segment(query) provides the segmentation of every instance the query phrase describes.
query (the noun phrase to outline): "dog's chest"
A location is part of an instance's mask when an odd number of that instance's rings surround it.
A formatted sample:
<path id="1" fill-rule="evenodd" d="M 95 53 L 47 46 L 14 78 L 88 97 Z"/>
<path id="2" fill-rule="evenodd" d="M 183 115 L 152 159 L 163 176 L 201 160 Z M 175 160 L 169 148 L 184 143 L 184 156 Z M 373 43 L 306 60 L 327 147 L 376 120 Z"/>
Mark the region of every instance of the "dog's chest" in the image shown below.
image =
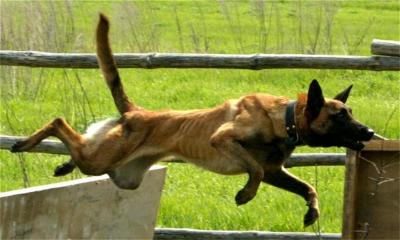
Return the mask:
<path id="1" fill-rule="evenodd" d="M 239 142 L 260 164 L 273 165 L 279 166 L 283 165 L 286 159 L 290 156 L 294 149 L 294 147 L 289 145 L 285 144 L 284 140 L 280 139 L 269 141 L 265 141 L 261 134 L 253 137 Z"/>

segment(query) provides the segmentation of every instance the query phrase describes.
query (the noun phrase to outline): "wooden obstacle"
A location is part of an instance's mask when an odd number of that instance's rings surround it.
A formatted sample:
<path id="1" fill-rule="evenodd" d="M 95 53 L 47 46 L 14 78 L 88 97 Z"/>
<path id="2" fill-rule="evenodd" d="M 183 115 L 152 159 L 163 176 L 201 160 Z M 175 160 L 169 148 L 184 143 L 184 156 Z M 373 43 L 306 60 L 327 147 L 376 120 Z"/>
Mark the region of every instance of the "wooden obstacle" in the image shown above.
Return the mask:
<path id="1" fill-rule="evenodd" d="M 360 152 L 349 150 L 346 166 L 345 192 L 343 226 L 342 233 L 344 239 L 400 239 L 400 140 L 375 140 L 367 143 L 365 148 Z"/>
<path id="2" fill-rule="evenodd" d="M 135 190 L 123 190 L 116 187 L 106 175 L 95 177 L 90 177 L 76 180 L 13 191 L 0 193 L 0 239 L 152 239 L 162 190 L 166 173 L 166 167 L 153 166 L 146 175 L 140 187 Z"/>

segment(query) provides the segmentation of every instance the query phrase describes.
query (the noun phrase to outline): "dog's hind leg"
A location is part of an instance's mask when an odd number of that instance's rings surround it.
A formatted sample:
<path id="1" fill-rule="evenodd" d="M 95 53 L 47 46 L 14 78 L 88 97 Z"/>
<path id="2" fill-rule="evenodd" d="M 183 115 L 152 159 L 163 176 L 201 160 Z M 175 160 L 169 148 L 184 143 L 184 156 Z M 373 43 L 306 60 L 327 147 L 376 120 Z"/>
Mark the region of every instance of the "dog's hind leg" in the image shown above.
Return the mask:
<path id="1" fill-rule="evenodd" d="M 62 118 L 57 118 L 37 131 L 25 140 L 19 141 L 14 144 L 11 149 L 12 152 L 17 152 L 28 151 L 34 147 L 38 144 L 44 139 L 48 137 L 53 136 L 59 138 L 65 145 L 69 151 L 71 156 L 74 161 L 81 158 L 81 149 L 84 143 L 83 137 L 68 125 Z"/>
<path id="2" fill-rule="evenodd" d="M 140 157 L 132 160 L 112 170 L 107 173 L 115 184 L 120 188 L 133 190 L 139 187 L 148 169 L 162 157 L 156 154 L 155 155 L 147 156 Z"/>
<path id="3" fill-rule="evenodd" d="M 69 161 L 62 164 L 56 167 L 56 169 L 54 171 L 54 176 L 57 177 L 66 175 L 70 173 L 74 170 L 76 165 L 72 159 L 69 160 Z"/>
<path id="4" fill-rule="evenodd" d="M 248 128 L 238 126 L 233 123 L 226 123 L 220 127 L 217 131 L 211 138 L 211 145 L 216 148 L 219 152 L 229 159 L 232 159 L 232 161 L 237 161 L 249 175 L 249 179 L 243 189 L 238 192 L 235 198 L 237 205 L 241 205 L 246 203 L 255 197 L 259 186 L 262 180 L 264 175 L 264 171 L 262 167 L 247 151 L 238 141 L 243 139 L 247 137 L 249 133 Z"/>
<path id="5" fill-rule="evenodd" d="M 319 215 L 318 198 L 317 194 L 315 190 L 312 186 L 296 177 L 288 172 L 287 170 L 282 167 L 280 170 L 270 171 L 265 171 L 264 177 L 263 181 L 276 187 L 281 188 L 301 196 L 305 199 L 309 208 L 308 211 L 304 217 L 304 227 L 308 226 L 314 223 L 318 219 Z"/>

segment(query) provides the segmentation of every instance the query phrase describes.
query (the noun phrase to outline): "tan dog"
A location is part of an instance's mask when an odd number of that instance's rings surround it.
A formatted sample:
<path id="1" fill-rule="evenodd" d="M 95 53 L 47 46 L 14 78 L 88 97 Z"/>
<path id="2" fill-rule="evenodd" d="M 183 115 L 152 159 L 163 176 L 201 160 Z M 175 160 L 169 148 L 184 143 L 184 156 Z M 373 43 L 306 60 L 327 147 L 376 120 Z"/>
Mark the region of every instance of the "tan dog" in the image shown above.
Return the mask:
<path id="1" fill-rule="evenodd" d="M 71 160 L 55 169 L 55 176 L 64 175 L 72 171 L 76 165 L 84 174 L 93 175 L 108 174 L 117 186 L 127 189 L 134 189 L 138 187 L 150 166 L 163 159 L 173 157 L 181 159 L 217 173 L 229 175 L 245 173 L 249 175 L 248 183 L 237 194 L 235 200 L 238 205 L 246 203 L 254 198 L 260 183 L 264 182 L 300 195 L 306 200 L 309 208 L 304 218 L 304 225 L 307 226 L 315 222 L 319 215 L 317 194 L 313 187 L 287 172 L 282 165 L 297 145 L 324 146 L 343 146 L 358 150 L 364 147 L 360 141 L 371 139 L 374 133 L 366 127 L 355 121 L 351 115 L 351 109 L 344 104 L 350 92 L 351 86 L 331 100 L 324 100 L 320 86 L 316 80 L 312 81 L 308 94 L 301 95 L 297 101 L 290 102 L 288 98 L 261 94 L 248 95 L 236 100 L 230 100 L 220 106 L 210 109 L 186 111 L 153 111 L 145 110 L 130 102 L 124 92 L 110 47 L 108 37 L 109 24 L 105 15 L 100 15 L 97 31 L 97 52 L 99 63 L 121 116 L 119 119 L 112 119 L 97 123 L 89 128 L 86 134 L 82 135 L 75 131 L 62 118 L 57 118 L 36 132 L 26 140 L 18 142 L 12 148 L 13 152 L 27 151 L 49 136 L 54 136 L 60 139 L 70 151 Z"/>

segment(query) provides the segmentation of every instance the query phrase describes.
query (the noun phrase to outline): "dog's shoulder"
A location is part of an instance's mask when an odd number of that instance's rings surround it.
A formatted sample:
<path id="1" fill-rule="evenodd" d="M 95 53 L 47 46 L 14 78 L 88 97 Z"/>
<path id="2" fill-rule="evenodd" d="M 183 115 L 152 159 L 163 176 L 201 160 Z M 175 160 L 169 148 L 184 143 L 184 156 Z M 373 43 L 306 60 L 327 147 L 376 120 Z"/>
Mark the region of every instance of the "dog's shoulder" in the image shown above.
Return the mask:
<path id="1" fill-rule="evenodd" d="M 256 94 L 251 94 L 243 96 L 238 103 L 238 108 L 243 108 L 249 111 L 259 111 L 276 112 L 280 112 L 284 111 L 286 107 L 289 100 L 289 98 L 282 96 L 276 96 L 267 94 L 259 93 L 254 93 Z"/>

